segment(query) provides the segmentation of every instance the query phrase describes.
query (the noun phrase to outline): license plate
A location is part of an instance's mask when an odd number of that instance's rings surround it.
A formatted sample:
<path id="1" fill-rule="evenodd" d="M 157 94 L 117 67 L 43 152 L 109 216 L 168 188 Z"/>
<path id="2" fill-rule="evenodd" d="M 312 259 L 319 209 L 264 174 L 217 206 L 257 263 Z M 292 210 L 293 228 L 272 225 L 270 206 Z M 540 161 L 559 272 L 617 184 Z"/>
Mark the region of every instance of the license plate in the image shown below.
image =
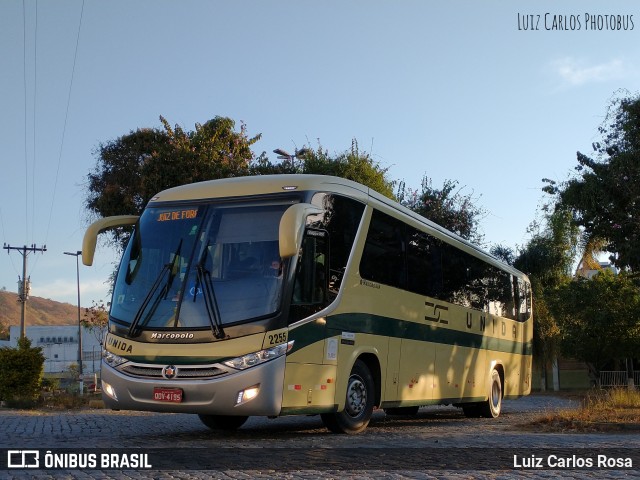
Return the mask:
<path id="1" fill-rule="evenodd" d="M 181 403 L 183 398 L 183 389 L 164 388 L 156 387 L 154 389 L 154 401 L 177 403 Z"/>

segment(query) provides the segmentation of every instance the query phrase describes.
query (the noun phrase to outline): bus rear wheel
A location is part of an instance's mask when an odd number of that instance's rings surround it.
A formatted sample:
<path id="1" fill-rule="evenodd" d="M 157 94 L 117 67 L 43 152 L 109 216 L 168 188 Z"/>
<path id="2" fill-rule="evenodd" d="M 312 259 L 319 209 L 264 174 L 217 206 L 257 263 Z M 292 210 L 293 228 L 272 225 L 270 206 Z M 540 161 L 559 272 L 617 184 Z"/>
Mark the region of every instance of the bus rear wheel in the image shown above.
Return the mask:
<path id="1" fill-rule="evenodd" d="M 500 415 L 501 411 L 503 393 L 502 386 L 502 380 L 498 371 L 494 369 L 491 374 L 489 394 L 488 395 L 488 399 L 478 405 L 480 416 L 488 418 L 495 418 Z"/>
<path id="2" fill-rule="evenodd" d="M 358 359 L 353 367 L 347 383 L 347 387 L 345 407 L 343 411 L 335 413 L 328 413 L 320 415 L 325 426 L 332 432 L 337 433 L 356 434 L 362 432 L 367 426 L 369 422 L 373 411 L 375 399 L 375 392 L 373 376 L 364 362 Z"/>
<path id="3" fill-rule="evenodd" d="M 392 416 L 412 416 L 417 415 L 419 410 L 419 406 L 413 406 L 409 407 L 397 407 L 385 408 L 384 411 L 387 415 Z"/>
<path id="4" fill-rule="evenodd" d="M 479 418 L 481 415 L 480 408 L 480 404 L 474 403 L 470 404 L 464 404 L 460 406 L 462 407 L 465 417 L 470 418 Z"/>
<path id="5" fill-rule="evenodd" d="M 214 430 L 233 431 L 241 427 L 247 420 L 249 416 L 234 416 L 212 415 L 199 414 L 198 416 L 204 425 Z"/>

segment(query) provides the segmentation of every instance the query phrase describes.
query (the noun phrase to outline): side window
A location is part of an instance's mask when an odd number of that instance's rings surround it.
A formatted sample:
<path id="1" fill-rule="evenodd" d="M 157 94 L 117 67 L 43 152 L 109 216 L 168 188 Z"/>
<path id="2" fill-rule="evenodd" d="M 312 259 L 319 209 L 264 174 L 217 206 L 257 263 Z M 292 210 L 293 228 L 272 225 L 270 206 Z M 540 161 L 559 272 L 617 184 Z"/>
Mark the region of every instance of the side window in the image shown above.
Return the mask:
<path id="1" fill-rule="evenodd" d="M 374 210 L 371 221 L 360 265 L 360 274 L 363 278 L 398 288 L 403 288 L 405 283 L 403 224 L 389 216 Z"/>
<path id="2" fill-rule="evenodd" d="M 505 312 L 505 291 L 508 286 L 505 282 L 503 273 L 500 269 L 490 268 L 490 274 L 487 279 L 487 302 L 486 309 L 490 314 L 503 316 Z"/>
<path id="3" fill-rule="evenodd" d="M 466 290 L 466 301 L 469 306 L 477 310 L 487 310 L 488 305 L 488 286 L 493 270 L 492 266 L 474 256 L 464 253 L 467 260 L 467 270 L 468 282 Z"/>
<path id="4" fill-rule="evenodd" d="M 521 279 L 516 279 L 514 276 L 514 282 L 517 286 L 517 297 L 519 306 L 518 311 L 518 320 L 523 322 L 528 320 L 530 318 L 531 310 L 531 293 L 530 284 Z"/>
<path id="5" fill-rule="evenodd" d="M 335 194 L 317 193 L 312 200 L 312 204 L 320 207 L 326 212 L 322 215 L 314 218 L 310 216 L 311 222 L 309 226 L 327 231 L 329 235 L 331 255 L 329 261 L 329 267 L 328 288 L 331 301 L 338 293 L 361 220 L 365 205 L 352 199 Z"/>
<path id="6" fill-rule="evenodd" d="M 437 298 L 441 296 L 442 288 L 442 242 L 438 239 L 424 232 L 408 227 L 407 230 L 407 273 L 408 277 L 407 284 L 408 289 L 413 292 L 424 295 Z"/>
<path id="7" fill-rule="evenodd" d="M 327 305 L 328 269 L 328 236 L 326 231 L 308 229 L 303 240 L 295 278 L 293 295 L 291 305 L 292 321 L 304 318 L 322 309 Z"/>
<path id="8" fill-rule="evenodd" d="M 467 305 L 467 300 L 466 288 L 468 281 L 468 275 L 467 254 L 448 244 L 444 244 L 442 256 L 443 282 L 443 287 L 441 299 L 451 303 L 455 303 L 461 305 Z"/>

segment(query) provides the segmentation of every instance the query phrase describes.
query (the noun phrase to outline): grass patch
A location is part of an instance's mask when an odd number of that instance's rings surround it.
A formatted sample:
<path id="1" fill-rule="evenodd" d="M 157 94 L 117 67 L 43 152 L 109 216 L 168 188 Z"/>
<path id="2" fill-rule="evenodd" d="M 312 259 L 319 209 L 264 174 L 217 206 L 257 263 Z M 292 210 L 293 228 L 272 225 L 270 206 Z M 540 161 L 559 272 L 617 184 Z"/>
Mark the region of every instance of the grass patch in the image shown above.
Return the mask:
<path id="1" fill-rule="evenodd" d="M 100 409 L 105 407 L 100 393 L 88 392 L 81 396 L 74 392 L 68 392 L 61 389 L 56 391 L 42 392 L 38 399 L 34 400 L 16 399 L 9 401 L 2 402 L 2 407 L 24 410 L 59 410 L 94 409 Z"/>
<path id="2" fill-rule="evenodd" d="M 581 405 L 573 409 L 567 409 L 549 412 L 524 425 L 527 429 L 548 432 L 564 432 L 568 431 L 595 432 L 630 430 L 640 431 L 640 391 L 625 389 L 615 389 L 611 390 L 601 390 L 588 392 L 581 400 Z"/>
<path id="3" fill-rule="evenodd" d="M 76 393 L 72 393 L 61 391 L 53 394 L 41 397 L 38 406 L 39 408 L 56 410 L 67 409 L 101 408 L 104 408 L 100 393 L 96 394 L 91 392 L 80 396 Z"/>

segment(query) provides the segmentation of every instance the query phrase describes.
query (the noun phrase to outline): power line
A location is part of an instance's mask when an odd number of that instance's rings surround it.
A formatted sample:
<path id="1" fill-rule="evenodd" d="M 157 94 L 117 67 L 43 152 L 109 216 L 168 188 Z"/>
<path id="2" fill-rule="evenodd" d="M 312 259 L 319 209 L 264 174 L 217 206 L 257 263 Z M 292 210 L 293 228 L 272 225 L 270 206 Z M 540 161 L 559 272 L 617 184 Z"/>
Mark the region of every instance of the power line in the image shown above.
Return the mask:
<path id="1" fill-rule="evenodd" d="M 35 0 L 35 17 L 34 40 L 34 77 L 33 100 L 33 156 L 32 179 L 32 229 L 31 227 L 32 236 L 35 236 L 35 182 L 37 142 L 36 144 L 37 134 L 37 88 L 37 51 L 38 29 L 38 0 Z"/>
<path id="2" fill-rule="evenodd" d="M 29 235 L 28 222 L 28 163 L 27 140 L 27 65 L 26 52 L 27 48 L 26 35 L 26 0 L 23 0 L 22 5 L 23 9 L 23 77 L 24 99 L 24 153 L 25 175 L 25 228 L 26 232 L 25 239 L 28 239 Z"/>
<path id="3" fill-rule="evenodd" d="M 76 41 L 71 77 L 70 84 L 68 92 L 66 108 L 61 142 L 58 161 L 50 210 L 45 237 L 45 242 L 48 237 L 51 223 L 56 194 L 58 178 L 59 174 L 66 131 L 70 103 L 75 70 L 81 29 L 84 9 L 84 0 L 82 2 L 82 3 Z"/>

